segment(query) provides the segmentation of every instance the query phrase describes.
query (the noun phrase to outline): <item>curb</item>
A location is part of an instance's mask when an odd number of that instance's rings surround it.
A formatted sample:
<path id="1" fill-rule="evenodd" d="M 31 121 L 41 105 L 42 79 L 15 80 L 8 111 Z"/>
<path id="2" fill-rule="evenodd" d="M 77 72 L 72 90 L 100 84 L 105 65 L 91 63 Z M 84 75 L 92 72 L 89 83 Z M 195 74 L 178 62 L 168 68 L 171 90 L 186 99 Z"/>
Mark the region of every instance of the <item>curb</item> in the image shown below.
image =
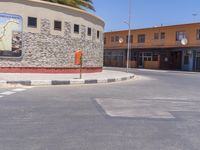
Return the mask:
<path id="1" fill-rule="evenodd" d="M 38 86 L 55 85 L 53 86 L 60 85 L 71 85 L 88 84 L 94 84 L 107 83 L 111 83 L 116 82 L 129 80 L 135 77 L 135 75 L 132 75 L 130 76 L 118 78 L 114 78 L 100 79 L 78 79 L 62 80 L 29 80 L 13 81 L 8 81 L 0 80 L 0 85 L 3 84 L 1 85 L 9 84 L 14 85 L 18 84 L 26 86 Z"/>

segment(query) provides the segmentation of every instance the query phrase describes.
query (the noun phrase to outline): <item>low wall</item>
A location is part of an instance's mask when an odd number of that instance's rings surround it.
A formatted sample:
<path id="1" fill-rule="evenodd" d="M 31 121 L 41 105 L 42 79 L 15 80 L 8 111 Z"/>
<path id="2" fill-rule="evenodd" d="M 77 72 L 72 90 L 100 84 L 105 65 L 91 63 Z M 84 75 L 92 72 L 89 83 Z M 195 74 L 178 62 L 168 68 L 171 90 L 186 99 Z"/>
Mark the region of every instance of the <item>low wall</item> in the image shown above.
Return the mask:
<path id="1" fill-rule="evenodd" d="M 144 61 L 144 68 L 147 69 L 160 69 L 160 62 L 158 61 Z"/>
<path id="2" fill-rule="evenodd" d="M 32 67 L 24 68 L 26 67 L 0 67 L 0 72 L 3 73 L 51 73 L 49 74 L 53 73 L 57 73 L 60 74 L 64 73 L 68 74 L 66 73 L 80 73 L 80 68 L 48 68 Z M 102 72 L 102 67 L 83 67 L 82 70 L 83 73 L 89 73 L 98 72 Z"/>
<path id="3" fill-rule="evenodd" d="M 129 67 L 133 68 L 137 68 L 137 61 L 129 61 Z"/>

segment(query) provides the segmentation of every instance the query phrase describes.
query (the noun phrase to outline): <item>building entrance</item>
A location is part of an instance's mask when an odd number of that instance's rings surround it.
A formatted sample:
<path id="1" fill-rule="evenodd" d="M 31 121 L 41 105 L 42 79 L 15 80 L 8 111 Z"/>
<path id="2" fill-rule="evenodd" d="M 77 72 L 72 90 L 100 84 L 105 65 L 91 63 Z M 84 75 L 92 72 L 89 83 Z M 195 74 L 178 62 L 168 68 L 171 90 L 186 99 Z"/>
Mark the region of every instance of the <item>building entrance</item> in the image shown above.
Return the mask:
<path id="1" fill-rule="evenodd" d="M 152 52 L 142 52 L 140 53 L 139 54 L 139 63 L 138 67 L 140 68 L 144 68 L 144 61 L 152 61 Z"/>
<path id="2" fill-rule="evenodd" d="M 144 66 L 144 62 L 143 53 L 139 53 L 138 67 L 141 68 L 145 67 Z"/>
<path id="3" fill-rule="evenodd" d="M 174 51 L 172 52 L 171 53 L 171 64 L 170 62 L 171 66 L 171 69 L 174 70 L 181 70 L 182 64 L 182 52 L 180 51 Z"/>

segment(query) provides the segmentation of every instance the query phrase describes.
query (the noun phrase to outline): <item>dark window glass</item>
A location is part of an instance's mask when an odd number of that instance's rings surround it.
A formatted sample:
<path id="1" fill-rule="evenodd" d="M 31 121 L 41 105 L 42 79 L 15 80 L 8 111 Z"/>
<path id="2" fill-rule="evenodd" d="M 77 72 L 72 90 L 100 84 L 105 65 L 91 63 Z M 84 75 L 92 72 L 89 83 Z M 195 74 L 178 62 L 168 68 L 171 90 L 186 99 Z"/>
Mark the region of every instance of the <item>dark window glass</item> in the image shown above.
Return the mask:
<path id="1" fill-rule="evenodd" d="M 115 38 L 115 42 L 119 42 L 119 36 L 116 36 Z"/>
<path id="2" fill-rule="evenodd" d="M 157 40 L 159 39 L 159 33 L 154 33 L 154 39 Z"/>
<path id="3" fill-rule="evenodd" d="M 133 52 L 130 53 L 130 58 L 132 61 L 136 61 L 137 59 L 137 53 Z"/>
<path id="4" fill-rule="evenodd" d="M 104 44 L 106 44 L 106 38 L 104 38 Z"/>
<path id="5" fill-rule="evenodd" d="M 111 39 L 111 42 L 114 42 L 114 37 L 112 35 Z"/>
<path id="6" fill-rule="evenodd" d="M 87 36 L 91 36 L 91 28 L 88 28 L 87 34 L 89 35 Z"/>
<path id="7" fill-rule="evenodd" d="M 74 25 L 74 33 L 79 33 L 79 25 L 75 24 Z"/>
<path id="8" fill-rule="evenodd" d="M 158 56 L 159 58 L 158 54 L 153 54 L 153 56 L 152 60 L 154 61 L 158 61 Z"/>
<path id="9" fill-rule="evenodd" d="M 143 54 L 145 55 L 143 56 L 152 56 L 152 53 L 148 52 L 150 53 L 147 52 Z"/>
<path id="10" fill-rule="evenodd" d="M 131 35 L 130 38 L 130 42 L 133 43 L 133 35 Z M 128 43 L 128 34 L 126 37 L 126 43 Z"/>
<path id="11" fill-rule="evenodd" d="M 182 32 L 176 32 L 176 41 L 180 41 L 185 38 L 186 38 L 186 33 L 181 31 Z"/>
<path id="12" fill-rule="evenodd" d="M 100 31 L 97 31 L 97 39 L 99 39 L 100 35 Z"/>
<path id="13" fill-rule="evenodd" d="M 28 17 L 28 27 L 38 28 L 37 27 L 37 18 L 33 17 Z"/>
<path id="14" fill-rule="evenodd" d="M 133 35 L 131 35 L 130 42 L 133 43 Z"/>
<path id="15" fill-rule="evenodd" d="M 54 30 L 56 30 L 61 31 L 62 29 L 62 22 L 60 21 L 54 21 Z"/>
<path id="16" fill-rule="evenodd" d="M 197 40 L 200 40 L 200 29 L 198 29 L 197 32 Z"/>
<path id="17" fill-rule="evenodd" d="M 145 43 L 145 34 L 141 34 L 139 35 L 138 36 L 138 43 Z"/>
<path id="18" fill-rule="evenodd" d="M 165 32 L 161 32 L 161 39 L 165 39 Z"/>

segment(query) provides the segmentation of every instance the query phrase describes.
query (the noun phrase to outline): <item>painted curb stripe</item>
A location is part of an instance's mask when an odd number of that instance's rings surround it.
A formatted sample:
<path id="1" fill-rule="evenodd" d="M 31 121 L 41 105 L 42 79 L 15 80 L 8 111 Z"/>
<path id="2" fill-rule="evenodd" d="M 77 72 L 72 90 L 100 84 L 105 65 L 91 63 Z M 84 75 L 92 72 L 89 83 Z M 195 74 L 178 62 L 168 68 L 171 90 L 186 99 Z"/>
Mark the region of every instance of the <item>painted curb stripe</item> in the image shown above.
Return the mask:
<path id="1" fill-rule="evenodd" d="M 120 79 L 123 81 L 127 80 L 127 77 L 124 77 Z"/>
<path id="2" fill-rule="evenodd" d="M 53 80 L 51 83 L 51 85 L 69 85 L 70 83 L 70 81 L 63 81 L 59 80 L 61 81 L 57 80 Z"/>
<path id="3" fill-rule="evenodd" d="M 94 84 L 98 83 L 98 80 L 85 80 L 85 84 Z"/>
<path id="4" fill-rule="evenodd" d="M 7 81 L 7 84 L 19 84 L 29 86 L 31 85 L 31 81 Z"/>
<path id="5" fill-rule="evenodd" d="M 47 85 L 52 85 L 52 81 L 50 80 L 32 80 L 31 83 L 32 86 Z"/>
<path id="6" fill-rule="evenodd" d="M 136 76 L 132 75 L 131 76 L 119 78 L 104 79 L 100 79 L 84 80 L 83 79 L 79 80 L 73 80 L 75 79 L 71 80 L 36 80 L 28 81 L 30 80 L 24 81 L 1 81 L 1 83 L 12 84 L 19 84 L 27 86 L 31 86 L 48 85 L 65 85 L 82 84 L 91 84 L 104 83 L 108 83 L 120 81 L 123 81 L 131 79 L 135 77 Z"/>
<path id="7" fill-rule="evenodd" d="M 115 80 L 117 79 L 107 79 L 107 81 L 108 83 L 113 82 L 117 81 Z"/>

